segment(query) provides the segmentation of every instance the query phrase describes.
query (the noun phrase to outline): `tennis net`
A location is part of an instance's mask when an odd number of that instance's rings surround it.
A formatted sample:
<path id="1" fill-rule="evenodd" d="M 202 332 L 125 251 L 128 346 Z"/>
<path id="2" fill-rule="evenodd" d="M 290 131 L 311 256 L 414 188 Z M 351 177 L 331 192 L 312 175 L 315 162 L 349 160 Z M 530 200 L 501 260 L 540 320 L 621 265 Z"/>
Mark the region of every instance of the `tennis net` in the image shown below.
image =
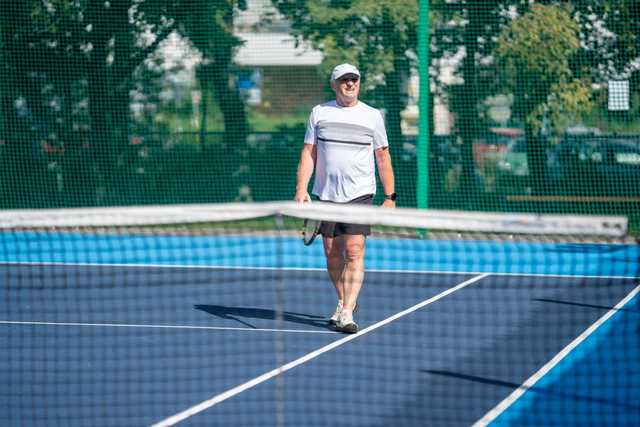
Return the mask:
<path id="1" fill-rule="evenodd" d="M 629 425 L 640 423 L 640 310 L 638 306 L 640 250 L 623 217 L 542 215 L 400 209 L 315 203 L 259 203 L 1 211 L 0 216 L 0 275 L 3 297 L 0 303 L 0 340 L 3 344 L 0 425 L 266 425 L 452 425 L 590 423 Z M 372 234 L 366 239 L 364 283 L 354 318 L 359 326 L 358 334 L 342 334 L 326 325 L 338 301 L 327 273 L 321 238 L 307 248 L 298 236 L 304 218 L 372 225 Z"/>

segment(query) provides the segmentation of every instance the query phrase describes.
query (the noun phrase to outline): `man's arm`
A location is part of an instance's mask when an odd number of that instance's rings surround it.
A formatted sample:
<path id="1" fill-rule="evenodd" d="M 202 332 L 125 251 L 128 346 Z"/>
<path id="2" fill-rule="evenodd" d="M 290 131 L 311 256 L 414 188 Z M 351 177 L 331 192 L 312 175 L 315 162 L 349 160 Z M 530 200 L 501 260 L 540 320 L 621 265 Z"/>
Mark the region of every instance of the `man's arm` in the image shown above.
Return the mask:
<path id="1" fill-rule="evenodd" d="M 316 158 L 316 148 L 315 144 L 308 144 L 304 143 L 302 148 L 297 171 L 297 176 L 296 193 L 294 199 L 297 202 L 306 202 L 311 200 L 308 190 L 309 181 L 313 172 Z"/>
<path id="2" fill-rule="evenodd" d="M 391 159 L 388 147 L 383 147 L 375 150 L 377 166 L 384 193 L 386 196 L 395 192 L 395 182 Z M 395 201 L 387 199 L 385 199 L 382 206 L 389 207 L 395 207 Z"/>

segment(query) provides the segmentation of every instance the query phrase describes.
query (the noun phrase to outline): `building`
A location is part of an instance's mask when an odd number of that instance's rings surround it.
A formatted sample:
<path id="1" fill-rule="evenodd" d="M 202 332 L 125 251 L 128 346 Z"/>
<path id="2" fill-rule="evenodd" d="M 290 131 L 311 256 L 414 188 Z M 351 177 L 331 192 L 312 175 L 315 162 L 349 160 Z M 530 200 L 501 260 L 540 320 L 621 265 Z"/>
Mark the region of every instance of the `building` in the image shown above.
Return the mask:
<path id="1" fill-rule="evenodd" d="M 318 72 L 318 66 L 322 63 L 323 56 L 321 52 L 312 48 L 308 43 L 298 42 L 290 33 L 290 27 L 287 21 L 278 13 L 269 0 L 248 0 L 246 11 L 238 11 L 235 21 L 235 35 L 243 41 L 234 58 L 234 62 L 240 69 L 238 85 L 249 105 L 266 114 L 283 114 L 294 113 L 301 109 L 308 109 L 326 98 L 327 81 Z"/>

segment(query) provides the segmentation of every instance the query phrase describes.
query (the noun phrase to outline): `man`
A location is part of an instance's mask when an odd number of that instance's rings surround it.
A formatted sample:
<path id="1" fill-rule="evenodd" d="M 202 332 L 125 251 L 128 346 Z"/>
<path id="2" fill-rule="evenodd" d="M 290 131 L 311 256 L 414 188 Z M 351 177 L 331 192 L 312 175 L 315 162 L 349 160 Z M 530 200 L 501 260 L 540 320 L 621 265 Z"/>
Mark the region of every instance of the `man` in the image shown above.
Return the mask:
<path id="1" fill-rule="evenodd" d="M 307 188 L 315 166 L 316 173 L 312 192 L 323 202 L 371 204 L 376 190 L 374 156 L 385 195 L 383 207 L 395 207 L 394 177 L 383 118 L 379 111 L 358 100 L 360 85 L 360 73 L 356 67 L 350 64 L 342 64 L 335 67 L 331 75 L 331 86 L 336 95 L 335 100 L 315 106 L 311 112 L 298 167 L 295 201 L 300 202 L 311 201 Z M 343 332 L 356 333 L 359 329 L 353 318 L 353 313 L 357 306 L 357 300 L 364 278 L 364 264 L 365 236 L 370 235 L 370 226 L 354 224 L 322 222 L 321 231 L 328 273 L 337 292 L 338 302 L 336 309 L 329 321 L 330 325 Z"/>

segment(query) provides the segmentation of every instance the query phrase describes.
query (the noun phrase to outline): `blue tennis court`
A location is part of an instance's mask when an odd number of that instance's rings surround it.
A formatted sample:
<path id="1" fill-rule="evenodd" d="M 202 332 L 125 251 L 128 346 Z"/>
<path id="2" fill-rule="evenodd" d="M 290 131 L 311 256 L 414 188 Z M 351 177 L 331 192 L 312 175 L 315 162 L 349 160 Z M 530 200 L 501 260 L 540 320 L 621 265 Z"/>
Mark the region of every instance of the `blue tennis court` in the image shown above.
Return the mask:
<path id="1" fill-rule="evenodd" d="M 0 274 L 3 297 L 0 306 L 0 340 L 3 348 L 0 423 L 4 425 L 207 425 L 483 425 L 493 423 L 497 425 L 640 425 L 640 311 L 638 302 L 640 255 L 636 244 L 499 243 L 477 240 L 370 239 L 367 249 L 367 274 L 356 317 L 361 329 L 357 335 L 345 335 L 329 330 L 325 323 L 335 304 L 335 295 L 324 270 L 320 243 L 305 249 L 296 237 L 229 236 L 225 237 L 15 232 L 2 236 Z"/>

